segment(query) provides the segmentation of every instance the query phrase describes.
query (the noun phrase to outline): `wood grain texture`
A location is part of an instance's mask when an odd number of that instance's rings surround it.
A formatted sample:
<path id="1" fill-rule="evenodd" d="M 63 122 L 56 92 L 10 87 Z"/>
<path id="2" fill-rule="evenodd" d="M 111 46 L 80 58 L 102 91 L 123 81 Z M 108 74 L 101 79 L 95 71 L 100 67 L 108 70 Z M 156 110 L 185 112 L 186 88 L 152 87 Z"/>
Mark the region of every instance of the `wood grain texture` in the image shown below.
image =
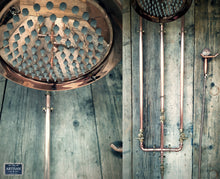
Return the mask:
<path id="1" fill-rule="evenodd" d="M 213 54 L 220 51 L 220 46 L 220 1 L 210 1 L 201 0 L 196 3 L 195 8 L 195 45 L 195 52 L 196 56 L 195 63 L 195 67 L 194 100 L 194 129 L 193 156 L 193 178 L 198 178 L 198 156 L 199 134 L 201 117 L 202 105 L 202 101 L 203 75 L 203 61 L 200 55 L 201 51 L 205 48 L 210 48 Z M 220 107 L 220 93 L 219 89 L 220 85 L 219 77 L 220 73 L 220 57 L 211 60 L 208 64 L 208 78 L 206 86 L 207 93 L 206 94 L 205 112 L 204 125 L 202 147 L 202 156 L 201 177 L 209 179 L 219 178 L 220 174 L 220 164 L 219 160 L 220 156 L 219 152 L 220 140 L 219 135 L 220 117 L 219 113 Z"/>
<path id="2" fill-rule="evenodd" d="M 206 47 L 210 48 L 214 53 L 220 50 L 219 32 L 220 26 L 220 2 L 200 0 L 202 1 L 195 1 L 185 16 L 185 55 L 184 106 L 184 132 L 188 138 L 184 143 L 184 147 L 182 151 L 178 153 L 165 153 L 165 174 L 164 178 L 198 178 L 198 143 L 202 104 L 201 103 L 202 98 L 203 74 L 203 62 L 200 55 L 201 51 Z M 160 78 L 159 73 L 159 24 L 155 24 L 144 20 L 143 28 L 145 32 L 144 35 L 144 92 L 145 96 L 144 101 L 144 112 L 145 146 L 159 146 L 159 136 L 160 132 L 159 127 L 159 82 Z M 179 134 L 179 100 L 180 76 L 179 72 L 180 46 L 180 20 L 165 25 L 165 101 L 166 112 L 165 135 L 165 146 L 169 146 L 174 147 L 178 146 Z M 139 37 L 138 33 L 139 19 L 136 13 L 132 10 L 131 19 L 128 19 L 131 24 L 131 38 L 132 54 L 124 47 L 124 52 L 132 55 L 132 67 L 123 68 L 125 71 L 131 69 L 132 77 L 131 81 L 124 81 L 122 85 L 132 84 L 132 92 L 133 136 L 133 155 L 130 155 L 133 173 L 132 178 L 160 178 L 159 163 L 158 153 L 143 153 L 139 148 L 139 143 L 136 139 L 139 132 L 139 88 L 138 43 Z M 205 126 L 203 137 L 203 151 L 202 178 L 219 178 L 220 174 L 219 163 L 219 126 L 219 82 L 218 78 L 220 73 L 219 62 L 219 57 L 209 62 L 209 74 L 207 84 Z M 123 100 L 124 110 L 129 109 L 125 104 L 130 104 L 129 101 Z M 128 145 L 130 141 L 124 141 L 124 145 Z M 132 133 L 126 134 L 124 130 L 124 138 Z"/>
<path id="3" fill-rule="evenodd" d="M 93 103 L 94 107 L 94 112 L 96 120 L 97 135 L 99 140 L 98 144 L 100 152 L 101 164 L 102 174 L 104 179 L 113 178 L 119 179 L 122 178 L 122 159 L 120 155 L 116 155 L 111 151 L 110 144 L 116 141 L 122 141 L 122 76 L 121 72 L 122 68 L 122 64 L 121 63 L 116 66 L 116 68 L 110 72 L 107 76 L 91 86 Z"/>
<path id="4" fill-rule="evenodd" d="M 192 174 L 192 144 L 191 146 L 193 127 L 192 123 L 193 119 L 193 81 L 194 49 L 194 7 L 193 3 L 190 9 L 185 16 L 185 58 L 184 69 L 185 67 L 184 77 L 184 104 L 183 108 L 184 126 L 184 132 L 187 138 L 184 142 L 184 146 L 182 151 L 177 153 L 165 153 L 165 174 L 164 178 L 171 178 L 173 175 L 180 179 L 191 178 Z M 165 71 L 165 79 L 166 83 L 165 90 L 166 121 L 166 125 L 165 130 L 166 134 L 165 139 L 165 146 L 177 147 L 179 142 L 179 138 L 180 100 L 180 57 L 181 53 L 180 50 L 180 46 L 181 36 L 180 38 L 181 19 L 177 20 L 177 21 L 167 24 L 166 28 L 165 43 Z"/>
<path id="5" fill-rule="evenodd" d="M 159 24 L 144 21 L 143 27 L 145 32 L 144 33 L 144 92 L 145 96 L 144 101 L 144 109 L 145 147 L 152 147 L 154 146 L 159 147 L 160 127 L 159 122 L 160 110 L 160 86 L 159 82 L 160 78 L 160 58 L 159 51 L 160 45 Z M 193 117 L 193 105 L 194 61 L 194 43 L 195 39 L 194 32 L 194 6 L 193 4 L 190 10 L 186 15 L 185 26 L 186 33 L 185 36 L 185 66 L 184 95 L 184 132 L 188 138 L 184 143 L 183 151 L 176 153 L 165 153 L 165 178 L 190 178 L 192 177 L 192 139 L 193 127 L 192 123 Z M 165 102 L 166 110 L 165 137 L 165 146 L 177 147 L 179 140 L 179 106 L 180 76 L 179 72 L 180 64 L 180 20 L 165 25 L 165 32 L 166 30 L 165 39 Z M 132 40 L 130 43 L 132 46 L 132 69 L 132 92 L 133 130 L 133 155 L 130 155 L 133 172 L 132 178 L 160 178 L 160 172 L 159 153 L 144 153 L 139 148 L 139 143 L 136 139 L 139 132 L 139 81 L 138 46 L 139 36 L 138 32 L 139 28 L 139 16 L 132 10 L 131 22 L 132 24 Z M 130 102 L 124 100 L 123 106 L 125 107 Z M 128 81 L 122 81 L 125 86 L 131 82 Z M 128 141 L 124 141 L 124 145 L 130 144 Z M 129 52 L 124 49 L 125 54 L 129 54 Z M 124 70 L 128 70 L 129 68 L 123 68 Z"/>
<path id="6" fill-rule="evenodd" d="M 53 93 L 51 99 L 54 110 L 51 116 L 51 178 L 101 178 L 100 163 L 97 135 L 96 133 L 95 118 L 94 110 L 90 86 L 79 89 L 63 92 L 59 92 Z"/>
<path id="7" fill-rule="evenodd" d="M 1 140 L 0 155 L 0 179 L 9 178 L 15 178 L 13 177 L 5 177 L 2 172 L 4 163 L 24 163 L 24 172 L 23 179 L 28 179 L 32 178 L 34 179 L 43 178 L 44 152 L 44 146 L 41 144 L 44 144 L 44 115 L 45 115 L 42 111 L 42 106 L 44 102 L 44 92 L 34 90 L 19 86 L 9 81 L 8 81 L 6 90 L 5 95 L 4 105 L 2 113 L 2 119 L 0 123 L 0 136 Z"/>
<path id="8" fill-rule="evenodd" d="M 133 178 L 133 143 L 132 136 L 133 138 L 132 131 L 132 65 L 131 58 L 132 60 L 131 43 L 131 13 L 130 0 L 123 0 L 123 95 L 123 147 L 123 179 L 129 179 Z"/>
<path id="9" fill-rule="evenodd" d="M 114 175 L 114 178 L 121 178 L 122 172 L 121 168 L 122 159 L 113 155 L 110 149 L 110 143 L 116 140 L 121 140 L 122 131 L 121 122 L 122 116 L 121 109 L 121 64 L 119 64 L 117 69 L 113 70 L 110 75 L 99 81 L 99 84 L 85 87 L 75 90 L 63 92 L 53 92 L 51 98 L 51 105 L 54 109 L 51 115 L 51 178 L 110 178 Z M 43 178 L 44 160 L 44 123 L 45 113 L 41 111 L 45 101 L 45 92 L 34 90 L 19 86 L 9 81 L 6 89 L 5 96 L 4 106 L 2 114 L 2 119 L 0 127 L 0 136 L 2 140 L 2 144 L 0 148 L 0 153 L 5 155 L 0 155 L 1 172 L 3 170 L 3 162 L 20 162 L 24 164 L 24 179 L 34 178 Z M 11 178 L 5 177 L 1 173 L 0 178 Z"/>
<path id="10" fill-rule="evenodd" d="M 157 148 L 160 144 L 160 138 L 159 140 L 160 132 L 159 124 L 160 106 L 159 102 L 160 90 L 159 83 L 160 74 L 158 73 L 160 65 L 159 54 L 159 24 L 154 23 L 147 21 L 143 19 L 143 27 L 144 33 L 143 37 L 144 65 L 144 127 L 145 147 L 153 147 L 155 144 Z M 137 139 L 140 127 L 140 110 L 139 103 L 140 99 L 139 92 L 139 15 L 132 9 L 132 92 L 133 114 L 133 159 L 133 168 L 134 172 L 133 174 L 133 178 L 157 178 L 160 176 L 160 172 L 159 153 L 154 153 L 142 152 L 139 146 L 139 142 Z"/>
<path id="11" fill-rule="evenodd" d="M 110 145 L 113 141 L 122 141 L 122 62 L 118 66 L 96 84 L 70 91 L 56 92 L 51 92 L 51 105 L 54 109 L 51 115 L 51 164 L 50 168 L 51 172 L 51 178 L 62 178 L 67 179 L 76 178 L 80 178 L 84 179 L 89 178 L 102 179 L 115 178 L 117 179 L 122 178 L 122 159 L 114 155 L 111 150 Z M 3 171 L 3 162 L 20 162 L 24 164 L 24 174 L 22 179 L 34 179 L 43 178 L 44 172 L 44 129 L 45 113 L 41 111 L 45 104 L 45 92 L 34 90 L 19 86 L 11 82 L 5 83 L 6 79 L 0 78 L 0 103 L 3 102 L 2 121 L 0 121 L 0 135 L 1 139 L 0 156 L 0 170 Z M 118 27 L 122 18 L 118 14 L 118 8 L 113 10 L 115 15 L 113 18 Z M 107 7 L 108 3 L 113 7 L 113 2 L 101 1 L 99 3 Z M 119 47 L 116 58 L 121 58 L 121 52 Z M 34 4 L 24 0 L 20 2 L 27 2 L 26 6 L 31 6 Z M 16 178 L 14 177 L 4 177 L 2 172 L 0 172 L 0 178 Z M 37 0 L 33 2 L 39 2 L 44 3 L 44 9 L 46 1 Z M 56 9 L 61 1 L 56 1 L 55 5 Z M 110 8 L 106 10 L 110 13 Z"/>

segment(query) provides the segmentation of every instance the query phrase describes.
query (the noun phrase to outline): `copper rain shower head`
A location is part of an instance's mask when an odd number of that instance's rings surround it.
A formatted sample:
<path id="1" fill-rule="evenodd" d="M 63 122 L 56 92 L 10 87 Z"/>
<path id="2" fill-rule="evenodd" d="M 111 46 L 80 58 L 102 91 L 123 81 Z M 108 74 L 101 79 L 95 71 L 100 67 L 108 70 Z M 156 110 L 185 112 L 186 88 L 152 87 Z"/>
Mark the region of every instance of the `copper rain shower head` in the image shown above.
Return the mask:
<path id="1" fill-rule="evenodd" d="M 77 88 L 91 83 L 105 75 L 118 63 L 119 59 L 114 57 L 117 48 L 121 43 L 114 43 L 117 47 L 113 49 L 113 28 L 111 24 L 110 19 L 105 11 L 99 4 L 92 0 L 83 1 L 79 0 L 70 1 L 66 0 L 59 1 L 53 0 L 47 1 L 37 0 L 33 1 L 27 0 L 11 0 L 0 12 L 0 74 L 9 79 L 21 85 L 36 89 L 49 91 L 52 90 L 65 90 Z"/>
<path id="2" fill-rule="evenodd" d="M 160 23 L 164 23 L 173 21 L 184 15 L 187 11 L 191 5 L 192 1 L 193 0 L 132 0 L 132 4 L 137 13 L 140 15 L 144 18 L 151 21 Z"/>

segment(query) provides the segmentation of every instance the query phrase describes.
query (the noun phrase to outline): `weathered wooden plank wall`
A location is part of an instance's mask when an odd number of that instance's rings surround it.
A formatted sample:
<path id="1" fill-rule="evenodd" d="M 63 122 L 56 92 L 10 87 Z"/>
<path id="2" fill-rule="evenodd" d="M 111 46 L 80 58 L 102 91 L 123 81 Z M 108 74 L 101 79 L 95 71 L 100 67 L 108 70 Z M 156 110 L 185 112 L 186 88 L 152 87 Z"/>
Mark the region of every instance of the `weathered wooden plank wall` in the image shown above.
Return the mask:
<path id="1" fill-rule="evenodd" d="M 200 54 L 204 47 L 208 47 L 214 51 L 219 51 L 220 47 L 219 35 L 220 25 L 219 27 L 220 7 L 219 2 L 215 1 L 195 1 L 185 16 L 185 69 L 184 92 L 184 132 L 188 139 L 184 141 L 184 147 L 182 151 L 178 153 L 165 153 L 165 173 L 164 178 L 198 178 L 198 135 L 201 112 L 202 74 L 203 66 Z M 123 42 L 123 80 L 123 91 L 124 95 L 123 102 L 123 137 L 124 145 L 123 172 L 123 178 L 160 178 L 160 170 L 159 153 L 147 153 L 140 150 L 137 138 L 139 131 L 139 66 L 138 62 L 139 36 L 139 17 L 130 5 L 130 1 L 124 1 L 123 22 L 124 25 L 123 30 L 124 35 Z M 159 50 L 160 46 L 159 24 L 154 23 L 144 20 L 143 24 L 144 32 L 144 110 L 145 147 L 152 147 L 154 146 L 159 147 L 160 127 L 159 119 L 160 115 L 160 86 L 159 82 L 160 78 L 160 60 Z M 165 101 L 166 113 L 165 136 L 165 146 L 177 147 L 179 140 L 179 113 L 180 69 L 180 20 L 165 25 Z M 209 63 L 210 76 L 207 86 L 208 91 L 206 97 L 208 98 L 206 106 L 208 114 L 206 115 L 207 121 L 204 125 L 209 127 L 204 130 L 204 137 L 202 173 L 203 178 L 218 178 L 220 170 L 219 167 L 219 154 L 218 150 L 219 144 L 218 123 L 219 125 L 219 79 L 218 79 L 220 67 L 219 57 Z"/>
<path id="2" fill-rule="evenodd" d="M 53 179 L 93 178 L 97 179 L 122 178 L 122 160 L 121 155 L 117 155 L 111 151 L 110 145 L 113 141 L 122 141 L 122 63 L 119 63 L 108 75 L 94 84 L 79 89 L 60 92 L 51 92 L 51 105 L 54 109 L 51 115 L 51 170 L 50 174 Z M 26 88 L 13 83 L 0 76 L 0 136 L 1 140 L 0 151 L 0 179 L 8 178 L 10 179 L 18 177 L 3 176 L 3 163 L 24 163 L 24 173 L 21 179 L 42 179 L 44 175 L 44 139 L 45 113 L 41 110 L 45 105 L 45 92 Z M 117 0 L 117 6 L 114 1 L 96 0 L 100 5 L 104 7 L 119 28 L 121 24 L 121 6 L 120 1 Z M 115 55 L 116 60 L 121 57 L 120 47 Z M 121 30 L 116 28 L 118 31 L 113 33 L 121 34 Z"/>
<path id="3" fill-rule="evenodd" d="M 4 101 L 1 115 L 0 128 L 1 147 L 0 148 L 0 178 L 14 178 L 12 177 L 4 177 L 2 171 L 3 173 L 3 163 L 22 163 L 25 165 L 24 170 L 25 174 L 23 178 L 43 178 L 44 150 L 44 113 L 42 113 L 42 107 L 44 104 L 44 93 L 42 92 L 22 87 L 9 81 L 8 81 L 6 87 Z"/>
<path id="4" fill-rule="evenodd" d="M 195 7 L 195 50 L 195 67 L 194 74 L 195 78 L 194 87 L 194 120 L 193 151 L 193 177 L 196 178 L 198 177 L 198 155 L 199 135 L 201 115 L 202 104 L 203 72 L 203 62 L 200 55 L 201 51 L 205 48 L 210 48 L 213 54 L 220 51 L 220 1 L 211 1 L 201 0 L 196 2 Z M 220 178 L 220 155 L 219 151 L 220 145 L 220 133 L 219 135 L 220 127 L 220 82 L 219 78 L 220 74 L 220 57 L 211 60 L 208 64 L 209 65 L 208 72 L 208 78 L 206 88 L 207 89 L 206 98 L 205 108 L 206 114 L 204 120 L 204 126 L 202 148 L 202 157 L 201 176 L 204 178 L 211 179 Z"/>
<path id="5" fill-rule="evenodd" d="M 132 137 L 132 88 L 132 82 L 131 80 L 132 76 L 131 55 L 131 13 L 130 0 L 124 0 L 123 3 L 123 56 L 123 171 L 123 178 L 130 179 L 132 176 L 133 171 L 132 160 L 133 160 L 132 153 L 133 147 L 132 149 L 133 144 Z"/>
<path id="6" fill-rule="evenodd" d="M 73 178 L 122 178 L 122 159 L 114 155 L 111 151 L 110 144 L 115 141 L 122 140 L 122 88 L 121 71 L 122 65 L 121 63 L 105 77 L 96 83 L 79 89 L 63 92 L 53 92 L 51 95 L 51 105 L 54 109 L 51 115 L 51 179 L 62 178 L 68 179 Z M 45 106 L 45 92 L 29 89 L 18 85 L 8 81 L 5 92 L 0 124 L 0 136 L 1 140 L 0 155 L 0 170 L 3 171 L 3 163 L 15 162 L 24 164 L 24 175 L 20 178 L 29 179 L 36 179 L 43 178 L 44 166 L 44 121 L 45 115 L 41 108 Z M 1 78 L 0 88 L 4 91 L 5 82 Z M 15 178 L 13 177 L 5 177 L 0 171 L 0 179 L 7 178 Z"/>

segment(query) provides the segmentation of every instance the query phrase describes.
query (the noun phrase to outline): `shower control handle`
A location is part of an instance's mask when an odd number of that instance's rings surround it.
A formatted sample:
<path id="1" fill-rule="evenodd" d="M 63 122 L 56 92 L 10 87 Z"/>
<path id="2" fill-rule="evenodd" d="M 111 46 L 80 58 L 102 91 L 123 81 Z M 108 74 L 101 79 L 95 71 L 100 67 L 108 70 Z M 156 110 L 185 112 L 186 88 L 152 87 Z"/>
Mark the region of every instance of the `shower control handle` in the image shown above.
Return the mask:
<path id="1" fill-rule="evenodd" d="M 217 52 L 214 56 L 208 55 L 206 55 L 203 53 L 204 51 L 203 49 L 203 52 L 202 51 L 201 55 L 204 59 L 204 78 L 206 78 L 208 73 L 208 59 L 211 59 L 216 57 L 220 54 L 218 53 Z"/>

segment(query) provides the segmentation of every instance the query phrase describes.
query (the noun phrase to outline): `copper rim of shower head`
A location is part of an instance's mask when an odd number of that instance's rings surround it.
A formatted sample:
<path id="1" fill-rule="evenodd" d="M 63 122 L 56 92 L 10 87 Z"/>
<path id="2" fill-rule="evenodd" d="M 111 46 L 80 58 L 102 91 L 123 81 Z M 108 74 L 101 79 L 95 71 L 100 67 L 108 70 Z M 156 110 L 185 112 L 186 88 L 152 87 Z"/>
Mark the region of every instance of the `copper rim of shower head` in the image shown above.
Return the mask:
<path id="1" fill-rule="evenodd" d="M 79 0 L 71 1 L 64 0 L 61 3 L 53 0 L 42 2 L 43 1 L 13 0 L 4 7 L 0 13 L 0 19 L 2 24 L 5 16 L 10 11 L 12 7 L 19 10 L 18 14 L 13 14 L 13 17 L 0 27 L 2 41 L 0 41 L 0 74 L 9 79 L 21 85 L 35 89 L 48 91 L 53 90 L 68 90 L 84 86 L 90 84 L 104 76 L 120 61 L 119 52 L 121 41 L 119 27 L 112 27 L 111 22 L 107 14 L 101 6 L 92 0 L 87 0 L 85 3 Z M 118 32 L 113 40 L 113 30 Z M 114 42 L 114 48 L 112 45 Z"/>
<path id="2" fill-rule="evenodd" d="M 139 15 L 148 20 L 154 22 L 161 23 L 165 23 L 173 21 L 179 18 L 185 14 L 190 7 L 192 3 L 192 0 L 132 0 L 132 5 L 135 10 Z"/>

